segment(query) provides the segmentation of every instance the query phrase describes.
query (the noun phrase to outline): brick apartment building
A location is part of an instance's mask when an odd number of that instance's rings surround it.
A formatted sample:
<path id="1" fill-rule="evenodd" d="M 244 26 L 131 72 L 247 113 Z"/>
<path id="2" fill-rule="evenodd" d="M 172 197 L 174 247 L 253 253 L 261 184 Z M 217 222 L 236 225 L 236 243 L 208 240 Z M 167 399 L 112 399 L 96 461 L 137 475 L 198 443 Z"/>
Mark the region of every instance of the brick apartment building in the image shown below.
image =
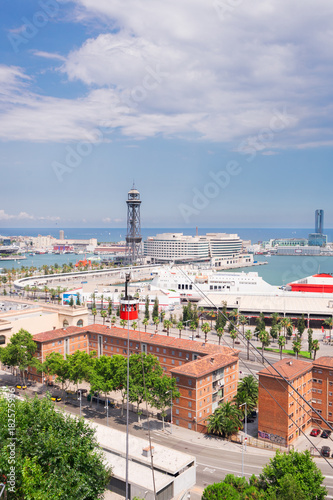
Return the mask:
<path id="1" fill-rule="evenodd" d="M 259 400 L 258 437 L 278 443 L 285 446 L 293 443 L 300 436 L 299 426 L 304 433 L 312 424 L 326 428 L 327 426 L 296 393 L 288 385 L 283 379 L 273 368 L 268 367 L 259 372 Z M 283 359 L 273 365 L 293 386 L 329 423 L 333 425 L 333 357 L 321 357 L 312 362 L 308 362 L 294 359 Z"/>
<path id="2" fill-rule="evenodd" d="M 129 345 L 130 353 L 150 353 L 157 357 L 165 373 L 176 378 L 181 395 L 179 399 L 174 400 L 173 413 L 173 420 L 176 425 L 200 431 L 206 431 L 206 419 L 213 413 L 219 402 L 230 401 L 237 392 L 238 374 L 238 357 L 239 351 L 232 348 L 156 334 L 151 334 L 130 330 L 129 335 Z M 105 355 L 111 356 L 115 354 L 127 355 L 127 329 L 97 325 L 90 325 L 86 327 L 69 327 L 65 329 L 58 329 L 37 334 L 33 337 L 37 345 L 36 355 L 42 363 L 51 352 L 58 352 L 64 356 L 71 354 L 78 350 L 89 352 L 96 351 L 98 356 Z M 41 381 L 42 375 L 32 374 Z"/>

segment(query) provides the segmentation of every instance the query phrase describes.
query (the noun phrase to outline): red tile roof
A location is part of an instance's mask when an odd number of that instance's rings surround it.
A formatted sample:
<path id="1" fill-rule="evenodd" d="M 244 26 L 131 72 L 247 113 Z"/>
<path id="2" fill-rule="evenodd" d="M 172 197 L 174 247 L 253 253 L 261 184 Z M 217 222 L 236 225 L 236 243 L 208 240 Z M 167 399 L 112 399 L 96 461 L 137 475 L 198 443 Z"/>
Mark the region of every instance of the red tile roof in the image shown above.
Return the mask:
<path id="1" fill-rule="evenodd" d="M 227 366 L 236 362 L 235 357 L 217 353 L 213 355 L 210 354 L 200 359 L 195 360 L 175 368 L 173 368 L 169 371 L 173 374 L 187 375 L 196 378 L 200 378 L 214 371 Z"/>
<path id="2" fill-rule="evenodd" d="M 233 356 L 238 358 L 239 350 L 234 349 L 224 346 L 189 340 L 185 339 L 181 339 L 165 335 L 153 334 L 131 330 L 129 330 L 129 336 L 131 341 L 144 342 L 159 346 L 172 348 L 199 354 L 200 355 L 215 354 L 219 353 L 224 355 Z M 65 329 L 59 329 L 41 333 L 33 336 L 34 340 L 41 342 L 50 341 L 80 333 L 93 333 L 108 336 L 114 336 L 127 340 L 128 332 L 126 328 L 111 327 L 97 324 L 93 324 L 85 327 L 68 327 Z"/>
<path id="3" fill-rule="evenodd" d="M 184 350 L 201 354 L 206 354 L 221 353 L 225 355 L 238 356 L 240 350 L 233 349 L 226 346 L 222 346 L 201 342 L 184 339 L 181 339 L 165 335 L 153 334 L 131 330 L 129 331 L 130 340 L 135 341 L 146 342 L 151 344 L 155 344 L 159 346 L 167 347 Z M 87 332 L 108 335 L 114 335 L 120 338 L 127 339 L 128 332 L 126 328 L 110 327 L 94 324 L 96 325 L 90 325 L 84 328 Z"/>
<path id="4" fill-rule="evenodd" d="M 333 368 L 333 357 L 327 356 L 323 356 L 313 361 L 313 366 L 317 366 L 324 367 Z"/>
<path id="5" fill-rule="evenodd" d="M 33 340 L 37 341 L 38 342 L 44 342 L 51 341 L 70 336 L 74 334 L 81 333 L 85 333 L 85 329 L 80 327 L 72 326 L 70 327 L 65 328 L 67 329 L 61 328 L 63 329 L 57 329 L 33 335 Z"/>
<path id="6" fill-rule="evenodd" d="M 312 363 L 310 362 L 295 359 L 285 358 L 273 364 L 273 368 L 269 366 L 258 373 L 259 376 L 265 376 L 277 378 L 282 378 L 282 376 L 289 380 L 296 378 L 306 373 L 312 369 Z M 277 372 L 274 368 L 278 370 L 281 375 L 281 377 Z"/>

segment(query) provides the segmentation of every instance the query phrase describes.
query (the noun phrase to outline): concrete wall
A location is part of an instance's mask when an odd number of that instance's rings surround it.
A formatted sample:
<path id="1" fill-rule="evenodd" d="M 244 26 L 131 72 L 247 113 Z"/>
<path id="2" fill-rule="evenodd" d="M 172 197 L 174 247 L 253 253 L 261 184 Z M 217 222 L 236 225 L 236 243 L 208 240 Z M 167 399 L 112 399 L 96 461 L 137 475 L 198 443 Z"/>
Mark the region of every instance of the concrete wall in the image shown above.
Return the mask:
<path id="1" fill-rule="evenodd" d="M 195 485 L 196 483 L 196 464 L 194 461 L 194 466 L 190 467 L 183 472 L 178 476 L 174 478 L 174 496 L 178 495 L 179 494 L 184 490 L 189 489 Z"/>

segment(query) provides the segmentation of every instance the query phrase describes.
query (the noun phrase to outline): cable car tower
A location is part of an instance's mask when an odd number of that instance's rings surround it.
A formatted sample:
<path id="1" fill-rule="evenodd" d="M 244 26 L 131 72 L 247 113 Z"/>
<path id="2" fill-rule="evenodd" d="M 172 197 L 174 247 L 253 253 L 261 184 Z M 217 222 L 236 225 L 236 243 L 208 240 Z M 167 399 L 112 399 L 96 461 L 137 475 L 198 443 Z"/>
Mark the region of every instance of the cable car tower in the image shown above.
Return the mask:
<path id="1" fill-rule="evenodd" d="M 140 198 L 140 194 L 133 184 L 132 189 L 128 192 L 127 207 L 127 230 L 126 241 L 128 249 L 128 257 L 131 264 L 133 264 L 141 259 L 141 246 L 142 240 L 141 231 L 140 208 L 141 202 Z"/>

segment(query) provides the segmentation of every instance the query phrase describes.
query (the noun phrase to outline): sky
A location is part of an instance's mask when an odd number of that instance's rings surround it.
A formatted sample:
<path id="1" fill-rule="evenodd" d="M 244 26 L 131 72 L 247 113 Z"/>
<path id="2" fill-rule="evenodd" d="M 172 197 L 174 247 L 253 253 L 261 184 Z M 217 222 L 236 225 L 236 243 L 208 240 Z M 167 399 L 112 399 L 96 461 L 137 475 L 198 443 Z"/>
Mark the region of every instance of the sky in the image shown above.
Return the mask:
<path id="1" fill-rule="evenodd" d="M 325 227 L 333 227 L 332 180 L 333 112 L 333 0 L 181 0 L 72 0 L 2 0 L 0 23 L 0 227 L 126 227 L 126 198 L 134 182 L 141 195 L 141 222 L 143 227 L 312 227 L 315 209 L 325 209 Z"/>

